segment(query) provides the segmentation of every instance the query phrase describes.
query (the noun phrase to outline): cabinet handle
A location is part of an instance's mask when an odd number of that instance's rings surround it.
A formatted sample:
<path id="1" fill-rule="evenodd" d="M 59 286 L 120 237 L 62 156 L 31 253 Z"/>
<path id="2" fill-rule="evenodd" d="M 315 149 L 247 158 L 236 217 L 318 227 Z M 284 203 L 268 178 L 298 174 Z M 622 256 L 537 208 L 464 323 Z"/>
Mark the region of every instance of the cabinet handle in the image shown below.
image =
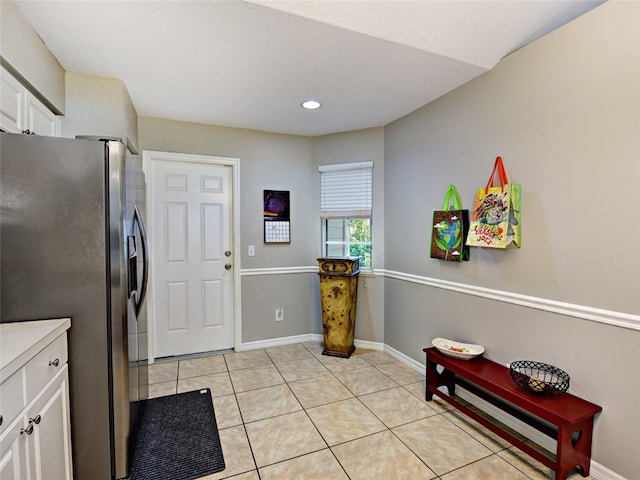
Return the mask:
<path id="1" fill-rule="evenodd" d="M 2 425 L 3 421 L 3 417 L 4 416 L 0 415 L 0 425 Z"/>
<path id="2" fill-rule="evenodd" d="M 52 361 L 49 361 L 49 366 L 51 366 L 58 367 L 60 363 L 59 359 L 57 358 Z"/>
<path id="3" fill-rule="evenodd" d="M 41 415 L 39 414 L 34 417 L 36 418 L 30 418 L 29 420 L 30 424 L 32 422 L 36 424 L 36 425 L 40 423 L 41 421 Z"/>
<path id="4" fill-rule="evenodd" d="M 33 423 L 29 423 L 29 424 L 26 428 L 22 428 L 20 431 L 20 433 L 21 435 L 26 433 L 27 435 L 31 435 L 33 432 L 34 428 Z"/>

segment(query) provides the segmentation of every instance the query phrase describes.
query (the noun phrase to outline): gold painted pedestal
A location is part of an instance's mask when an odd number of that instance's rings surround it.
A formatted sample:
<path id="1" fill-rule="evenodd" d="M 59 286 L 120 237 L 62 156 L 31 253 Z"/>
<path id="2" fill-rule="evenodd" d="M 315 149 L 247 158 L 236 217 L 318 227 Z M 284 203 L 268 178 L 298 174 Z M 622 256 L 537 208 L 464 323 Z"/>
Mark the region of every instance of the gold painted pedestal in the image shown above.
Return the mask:
<path id="1" fill-rule="evenodd" d="M 354 342 L 354 337 L 357 291 L 357 283 L 359 271 L 359 257 L 327 257 L 318 259 L 319 268 L 323 329 L 324 344 L 323 355 L 335 356 L 349 358 L 355 349 Z"/>

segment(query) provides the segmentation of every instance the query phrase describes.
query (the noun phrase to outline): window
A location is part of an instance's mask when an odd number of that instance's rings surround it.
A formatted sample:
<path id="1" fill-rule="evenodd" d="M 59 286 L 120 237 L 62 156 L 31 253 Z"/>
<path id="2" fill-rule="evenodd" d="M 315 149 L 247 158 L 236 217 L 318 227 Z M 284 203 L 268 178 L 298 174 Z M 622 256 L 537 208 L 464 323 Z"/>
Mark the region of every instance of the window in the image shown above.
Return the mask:
<path id="1" fill-rule="evenodd" d="M 372 243 L 371 226 L 372 204 L 372 162 L 354 163 L 319 166 L 321 182 L 321 207 L 323 256 L 361 256 L 360 267 L 364 269 L 372 269 Z"/>

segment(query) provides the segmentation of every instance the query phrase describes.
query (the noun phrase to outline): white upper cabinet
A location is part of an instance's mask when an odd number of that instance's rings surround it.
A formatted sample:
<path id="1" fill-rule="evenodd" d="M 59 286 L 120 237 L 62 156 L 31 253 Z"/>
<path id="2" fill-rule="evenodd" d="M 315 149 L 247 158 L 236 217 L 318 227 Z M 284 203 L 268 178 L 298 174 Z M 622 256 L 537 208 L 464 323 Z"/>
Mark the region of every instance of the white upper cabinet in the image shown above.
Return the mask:
<path id="1" fill-rule="evenodd" d="M 48 136 L 60 136 L 60 119 L 51 111 L 4 68 L 0 66 L 0 129 L 14 133 L 30 133 Z"/>
<path id="2" fill-rule="evenodd" d="M 30 132 L 38 135 L 53 136 L 60 136 L 60 119 L 33 95 L 27 92 L 25 96 L 25 109 L 26 129 Z"/>
<path id="3" fill-rule="evenodd" d="M 25 88 L 12 76 L 3 68 L 0 66 L 0 128 L 6 131 L 14 133 L 18 133 L 22 132 L 25 98 Z"/>

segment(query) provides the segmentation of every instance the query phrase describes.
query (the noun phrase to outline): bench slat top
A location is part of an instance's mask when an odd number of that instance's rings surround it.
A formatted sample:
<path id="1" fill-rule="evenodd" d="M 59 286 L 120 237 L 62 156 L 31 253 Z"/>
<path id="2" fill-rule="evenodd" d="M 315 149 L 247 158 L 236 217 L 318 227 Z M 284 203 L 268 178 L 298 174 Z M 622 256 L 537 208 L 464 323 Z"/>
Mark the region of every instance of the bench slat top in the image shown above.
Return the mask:
<path id="1" fill-rule="evenodd" d="M 557 425 L 565 422 L 575 424 L 593 416 L 603 409 L 599 406 L 566 392 L 558 397 L 546 397 L 527 393 L 520 389 L 513 381 L 508 368 L 483 357 L 478 357 L 465 361 L 446 356 L 433 347 L 422 349 L 427 355 L 427 360 L 443 366 L 471 382 L 511 403 L 524 409 L 545 420 Z"/>

